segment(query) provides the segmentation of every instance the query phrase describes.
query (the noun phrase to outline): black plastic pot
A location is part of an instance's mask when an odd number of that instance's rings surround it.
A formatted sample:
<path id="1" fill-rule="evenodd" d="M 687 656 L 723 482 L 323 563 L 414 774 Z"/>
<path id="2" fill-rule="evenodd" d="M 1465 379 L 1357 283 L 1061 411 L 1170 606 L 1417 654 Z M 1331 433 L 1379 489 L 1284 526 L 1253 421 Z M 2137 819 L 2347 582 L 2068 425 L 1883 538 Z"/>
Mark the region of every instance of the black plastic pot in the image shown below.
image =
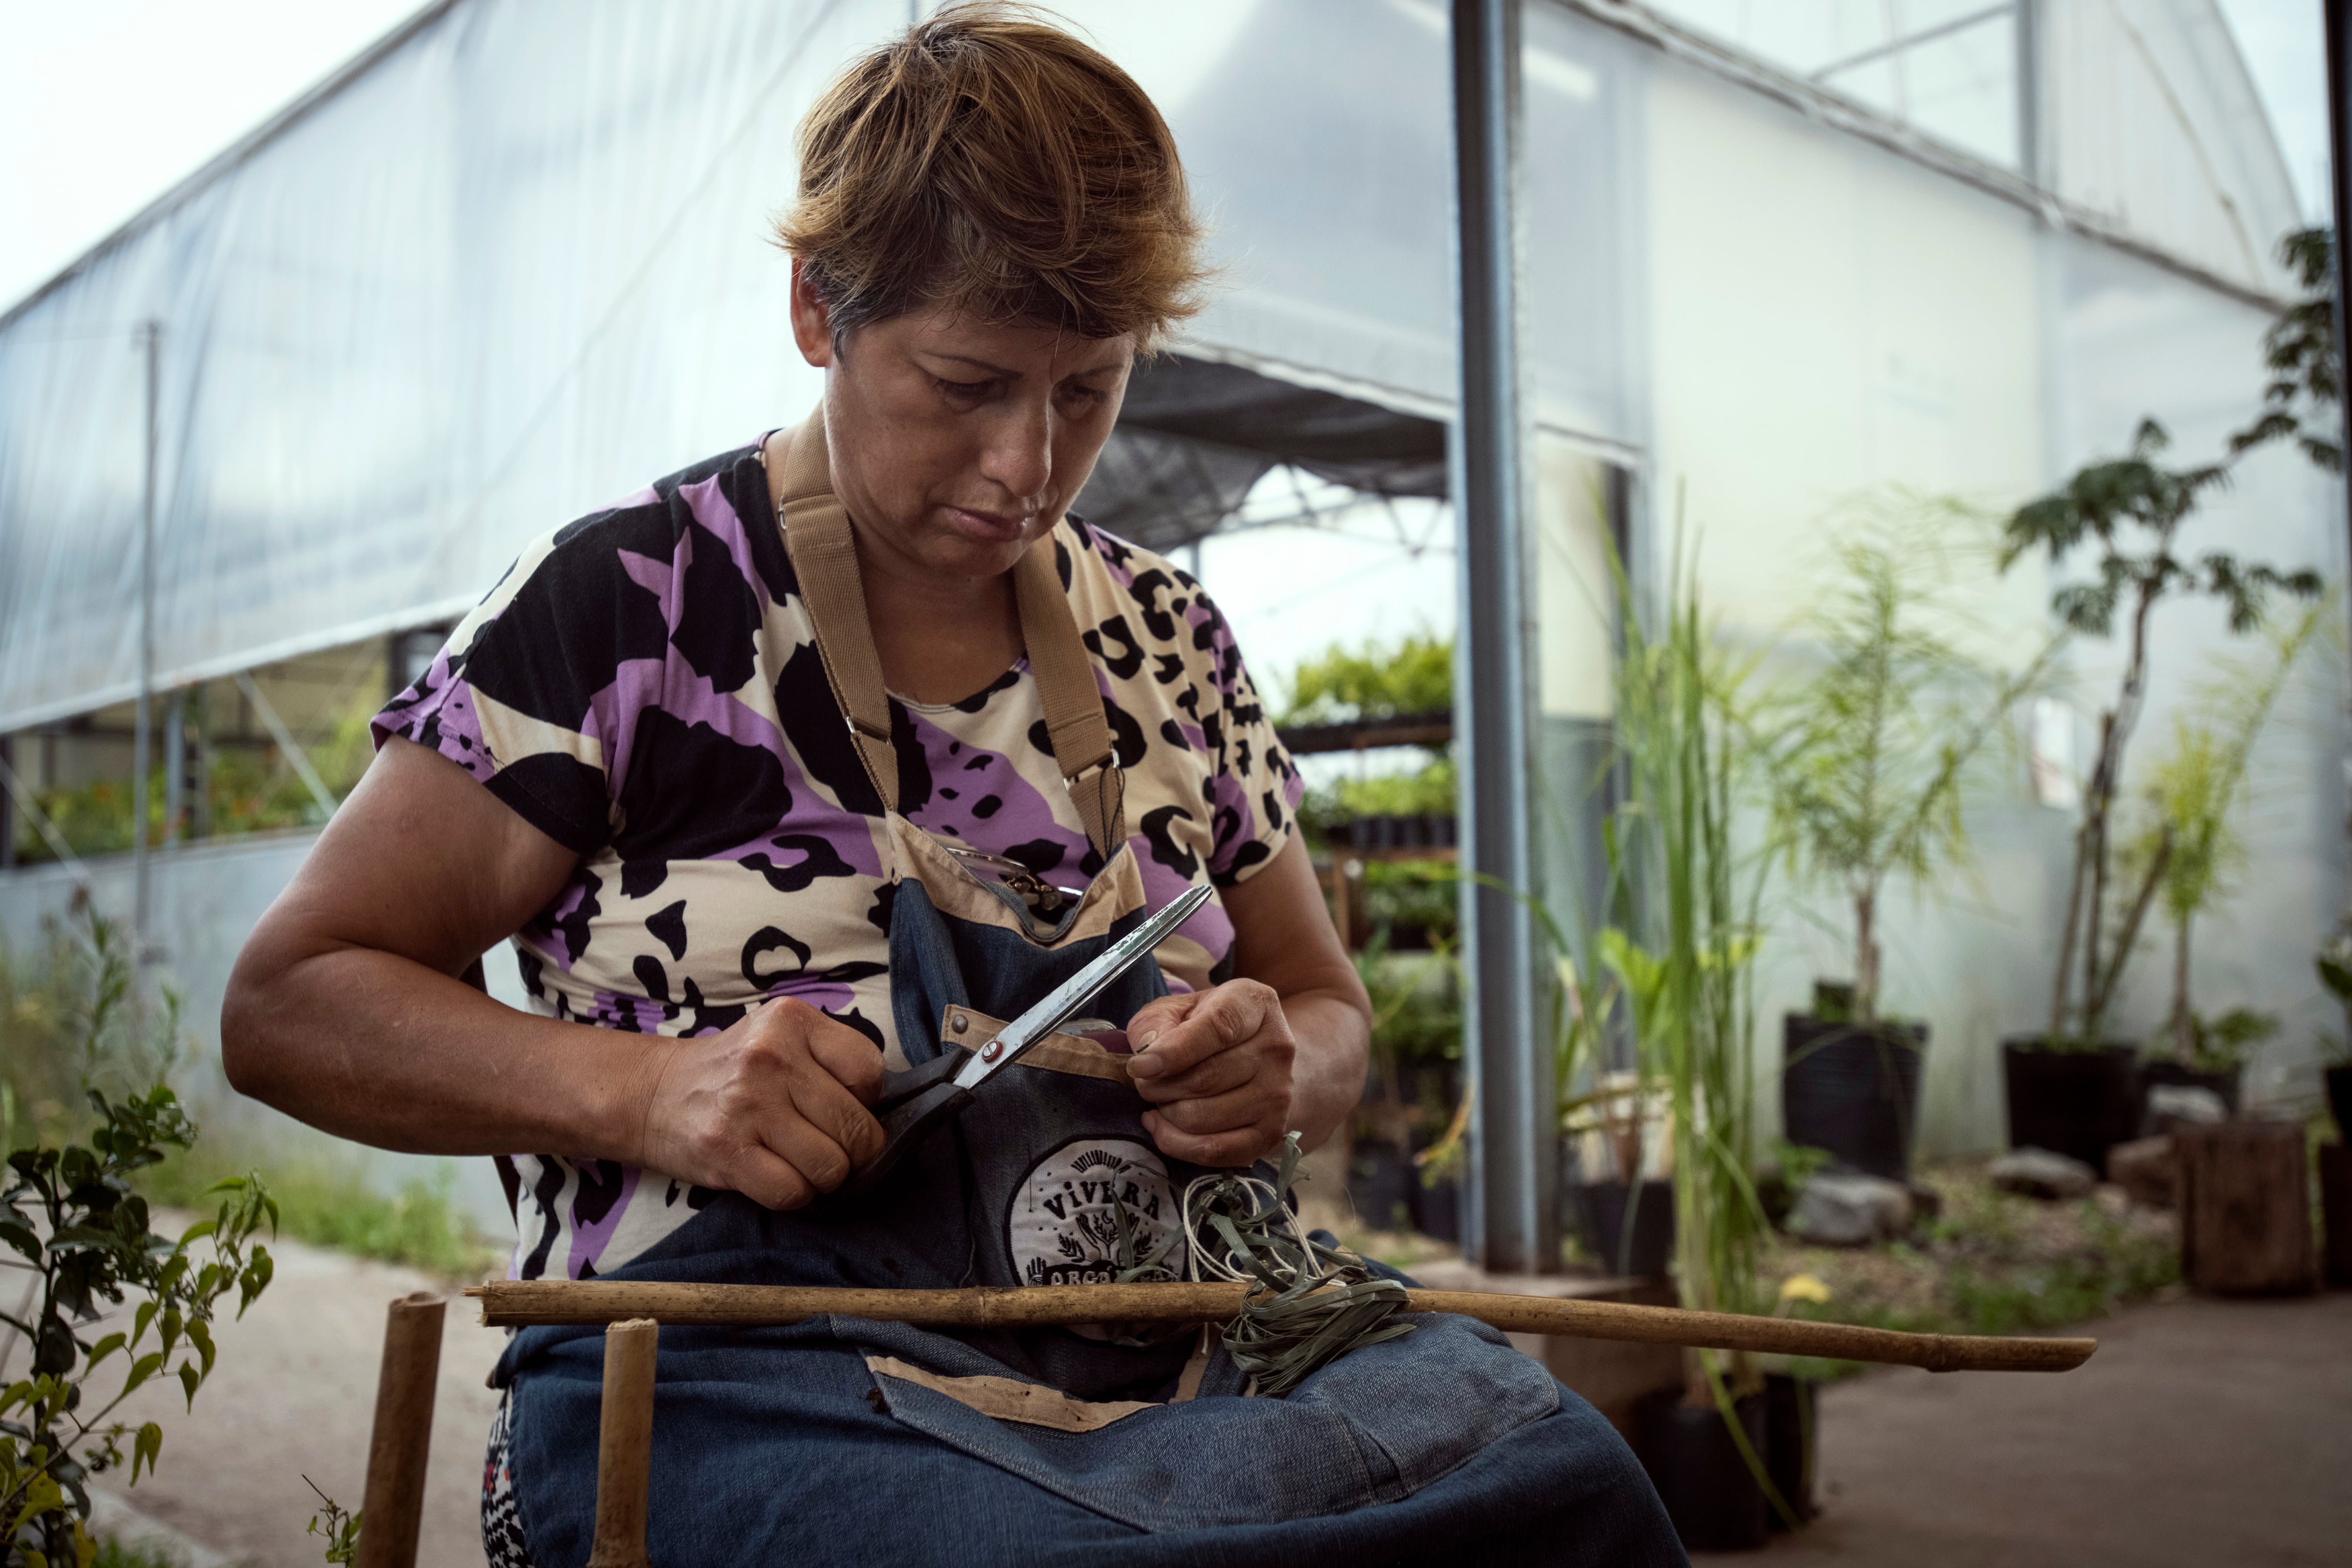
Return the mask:
<path id="1" fill-rule="evenodd" d="M 2341 1139 L 2352 1143 L 2352 1063 L 2326 1068 L 2326 1093 Z"/>
<path id="2" fill-rule="evenodd" d="M 2352 1285 L 2352 1146 L 2339 1142 L 2319 1145 L 2315 1151 L 2320 1182 L 2324 1231 L 2325 1273 L 2330 1284 Z"/>
<path id="3" fill-rule="evenodd" d="M 1675 1238 L 1674 1189 L 1671 1181 L 1646 1181 L 1640 1184 L 1638 1201 L 1632 1204 L 1633 1219 L 1629 1244 L 1626 1228 L 1626 1213 L 1632 1190 L 1622 1182 L 1578 1184 L 1568 1189 L 1571 1206 L 1583 1245 L 1604 1270 L 1638 1278 L 1664 1278 L 1673 1258 Z"/>
<path id="4" fill-rule="evenodd" d="M 1928 1033 L 1925 1025 L 1882 1022 L 1866 1026 L 1790 1013 L 1784 1016 L 1784 1070 L 1782 1081 L 1784 1136 L 1790 1144 L 1826 1150 L 1838 1167 L 1907 1183 L 1916 1132 L 1919 1077 Z"/>
<path id="5" fill-rule="evenodd" d="M 2075 1158 L 2104 1173 L 2107 1149 L 2136 1137 L 2140 1106 L 2137 1052 L 2130 1046 L 2112 1044 L 2086 1050 L 2061 1051 L 2047 1048 L 2042 1035 L 2011 1037 L 2003 1042 L 2003 1063 L 2011 1148 L 2036 1147 Z"/>
<path id="6" fill-rule="evenodd" d="M 1762 1546 L 1768 1537 L 1769 1509 L 1764 1493 L 1742 1456 L 1719 1412 L 1714 1406 L 1685 1406 L 1678 1386 L 1644 1396 L 1635 1409 L 1635 1447 L 1685 1549 L 1693 1551 L 1748 1550 Z M 1735 1408 L 1750 1446 L 1759 1456 L 1767 1452 L 1766 1398 L 1760 1394 L 1740 1400 Z"/>
<path id="7" fill-rule="evenodd" d="M 1416 1171 L 1412 1179 L 1411 1211 L 1415 1228 L 1433 1240 L 1457 1244 L 1461 1237 L 1461 1194 L 1458 1183 L 1453 1177 L 1443 1177 L 1433 1183 L 1423 1183 Z"/>
<path id="8" fill-rule="evenodd" d="M 2235 1066 L 2222 1071 L 2200 1071 L 2170 1058 L 2142 1059 L 2138 1068 L 2140 1111 L 2137 1131 L 2147 1131 L 2149 1090 L 2159 1086 L 2202 1088 L 2215 1093 L 2222 1101 L 2232 1118 L 2239 1112 L 2242 1068 Z"/>
<path id="9" fill-rule="evenodd" d="M 1767 1473 L 1801 1525 L 1814 1517 L 1814 1480 L 1817 1474 L 1818 1434 L 1817 1383 L 1785 1373 L 1767 1373 L 1763 1396 Z M 1776 1531 L 1789 1528 L 1778 1511 L 1769 1510 L 1769 1527 Z"/>
<path id="10" fill-rule="evenodd" d="M 1350 1154 L 1348 1192 L 1360 1222 L 1377 1230 L 1397 1229 L 1401 1212 L 1405 1224 L 1410 1222 L 1417 1175 L 1405 1151 L 1392 1142 L 1367 1141 L 1357 1143 Z"/>

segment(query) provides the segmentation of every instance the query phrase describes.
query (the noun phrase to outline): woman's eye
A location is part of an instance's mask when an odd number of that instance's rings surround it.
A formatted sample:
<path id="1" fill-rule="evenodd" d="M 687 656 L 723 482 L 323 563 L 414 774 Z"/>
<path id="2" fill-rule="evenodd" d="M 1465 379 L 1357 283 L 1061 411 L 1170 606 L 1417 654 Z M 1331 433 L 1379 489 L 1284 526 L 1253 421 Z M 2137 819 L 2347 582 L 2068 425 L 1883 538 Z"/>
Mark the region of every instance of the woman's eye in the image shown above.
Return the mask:
<path id="1" fill-rule="evenodd" d="M 943 378 L 935 378 L 938 386 L 946 395 L 961 400 L 976 400 L 986 395 L 994 384 L 989 381 L 969 382 L 958 382 Z"/>
<path id="2" fill-rule="evenodd" d="M 1066 395 L 1073 400 L 1093 405 L 1099 405 L 1107 402 L 1108 395 L 1107 391 L 1082 385 L 1074 384 L 1066 388 Z"/>

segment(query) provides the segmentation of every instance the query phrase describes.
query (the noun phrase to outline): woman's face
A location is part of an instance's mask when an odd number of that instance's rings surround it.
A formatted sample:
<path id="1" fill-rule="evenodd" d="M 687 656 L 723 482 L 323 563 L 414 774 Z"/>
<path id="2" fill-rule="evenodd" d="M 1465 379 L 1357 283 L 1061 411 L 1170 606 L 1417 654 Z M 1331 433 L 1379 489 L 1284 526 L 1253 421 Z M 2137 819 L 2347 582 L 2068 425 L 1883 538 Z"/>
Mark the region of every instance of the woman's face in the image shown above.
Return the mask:
<path id="1" fill-rule="evenodd" d="M 944 313 L 915 312 L 852 331 L 836 349 L 824 304 L 806 288 L 799 260 L 793 262 L 793 316 L 796 341 L 808 363 L 827 370 L 825 402 L 832 482 L 882 570 L 967 579 L 992 577 L 1008 571 L 1026 547 L 1051 529 L 1082 489 L 1116 421 L 1135 353 L 1131 338 L 1091 340 L 1040 327 L 983 325 Z"/>

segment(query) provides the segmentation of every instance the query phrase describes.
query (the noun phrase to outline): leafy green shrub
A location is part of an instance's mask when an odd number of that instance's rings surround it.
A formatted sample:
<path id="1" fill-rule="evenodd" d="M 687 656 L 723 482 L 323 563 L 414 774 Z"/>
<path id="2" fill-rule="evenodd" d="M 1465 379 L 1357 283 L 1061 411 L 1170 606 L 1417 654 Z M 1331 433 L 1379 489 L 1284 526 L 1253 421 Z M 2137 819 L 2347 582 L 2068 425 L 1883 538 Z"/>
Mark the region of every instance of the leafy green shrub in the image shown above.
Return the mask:
<path id="1" fill-rule="evenodd" d="M 250 1242 L 266 1221 L 275 1226 L 275 1205 L 258 1179 L 231 1178 L 213 1185 L 217 1211 L 172 1242 L 152 1232 L 148 1205 L 131 1187 L 131 1175 L 161 1161 L 166 1146 L 187 1149 L 197 1132 L 167 1087 L 117 1101 L 90 1091 L 99 1123 L 86 1142 L 19 1148 L 7 1156 L 7 1184 L 0 1190 L 0 1242 L 17 1256 L 8 1267 L 33 1275 L 26 1306 L 0 1322 L 33 1348 L 28 1376 L 0 1389 L 0 1563 L 19 1568 L 89 1563 L 97 1547 L 88 1535 L 89 1479 L 129 1460 L 131 1483 L 157 1463 L 163 1437 L 160 1424 L 109 1421 L 123 1399 L 153 1377 L 176 1377 L 190 1405 L 215 1363 L 212 1330 L 216 1302 L 235 1290 L 240 1316 L 269 1284 L 273 1266 L 266 1247 Z M 83 1399 L 89 1376 L 118 1352 L 128 1361 L 121 1389 L 95 1409 Z M 133 1294 L 142 1297 L 129 1327 L 90 1342 L 78 1331 Z"/>
<path id="2" fill-rule="evenodd" d="M 177 998 L 167 990 L 152 1000 L 140 994 L 129 931 L 83 901 L 72 920 L 51 922 L 45 949 L 37 958 L 24 962 L 0 946 L 0 1145 L 20 1137 L 55 1141 L 72 1136 L 89 1124 L 83 1089 L 93 1088 L 117 1097 L 168 1078 L 183 1049 Z"/>
<path id="3" fill-rule="evenodd" d="M 1307 793 L 1297 815 L 1311 843 L 1328 843 L 1340 836 L 1348 823 L 1367 816 L 1454 816 L 1457 805 L 1457 781 L 1454 764 L 1450 757 L 1439 757 L 1416 771 L 1380 774 L 1366 778 L 1343 778 Z"/>
<path id="4" fill-rule="evenodd" d="M 1453 639 L 1414 635 L 1388 645 L 1368 642 L 1354 650 L 1335 643 L 1321 657 L 1302 662 L 1291 677 L 1289 706 L 1279 722 L 1286 727 L 1344 722 L 1449 711 L 1453 702 Z"/>
<path id="5" fill-rule="evenodd" d="M 1458 934 L 1458 875 L 1454 865 L 1440 861 L 1371 861 L 1365 863 L 1363 879 L 1369 923 L 1376 936 L 1387 932 L 1393 946 L 1395 932 L 1418 932 L 1427 946 L 1450 949 Z"/>

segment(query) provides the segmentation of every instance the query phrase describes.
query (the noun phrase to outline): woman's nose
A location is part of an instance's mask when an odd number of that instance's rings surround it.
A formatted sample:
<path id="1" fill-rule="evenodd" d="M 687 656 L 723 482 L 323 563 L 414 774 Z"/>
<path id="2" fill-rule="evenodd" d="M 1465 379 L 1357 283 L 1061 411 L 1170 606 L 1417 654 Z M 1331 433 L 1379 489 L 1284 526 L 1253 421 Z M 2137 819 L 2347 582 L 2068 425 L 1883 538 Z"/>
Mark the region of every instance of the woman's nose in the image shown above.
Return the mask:
<path id="1" fill-rule="evenodd" d="M 1052 476 L 1052 409 L 1042 398 L 1034 406 L 1024 401 L 1013 401 L 991 423 L 981 461 L 983 475 L 1026 505 L 1043 501 Z"/>

